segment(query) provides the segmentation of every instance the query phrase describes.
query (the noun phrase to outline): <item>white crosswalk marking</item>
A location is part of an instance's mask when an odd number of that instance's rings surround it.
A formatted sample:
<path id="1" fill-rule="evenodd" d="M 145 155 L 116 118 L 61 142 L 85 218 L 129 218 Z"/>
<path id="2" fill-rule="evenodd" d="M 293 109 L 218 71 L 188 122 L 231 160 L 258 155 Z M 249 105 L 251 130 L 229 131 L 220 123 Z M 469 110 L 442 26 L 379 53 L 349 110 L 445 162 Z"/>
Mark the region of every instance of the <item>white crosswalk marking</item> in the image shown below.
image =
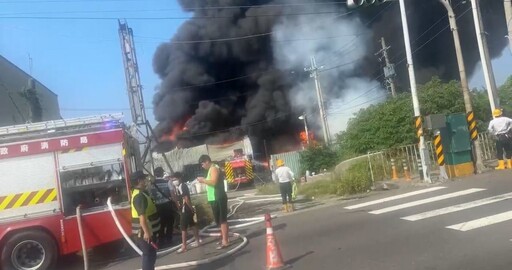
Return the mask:
<path id="1" fill-rule="evenodd" d="M 480 206 L 494 203 L 512 198 L 512 192 L 504 194 L 470 202 L 447 207 L 425 212 L 405 217 L 402 217 L 402 219 L 410 221 L 415 221 L 433 217 L 446 214 L 464 210 Z"/>
<path id="2" fill-rule="evenodd" d="M 349 210 L 354 209 L 361 208 L 367 206 L 373 205 L 381 203 L 400 199 L 416 195 L 434 191 L 446 188 L 441 186 L 439 187 L 435 187 L 416 191 L 402 194 L 385 198 L 377 200 L 367 202 L 359 204 L 346 207 L 344 208 Z"/>
<path id="3" fill-rule="evenodd" d="M 474 188 L 461 191 L 446 194 L 429 198 L 415 201 L 398 205 L 385 208 L 369 212 L 371 214 L 381 214 L 390 212 L 406 208 L 420 205 L 428 203 L 442 200 L 450 198 L 469 194 L 484 190 L 486 189 L 478 188 Z"/>
<path id="4" fill-rule="evenodd" d="M 462 231 L 467 231 L 498 223 L 510 220 L 512 219 L 512 211 L 502 213 L 482 218 L 449 226 L 445 227 L 447 228 Z"/>

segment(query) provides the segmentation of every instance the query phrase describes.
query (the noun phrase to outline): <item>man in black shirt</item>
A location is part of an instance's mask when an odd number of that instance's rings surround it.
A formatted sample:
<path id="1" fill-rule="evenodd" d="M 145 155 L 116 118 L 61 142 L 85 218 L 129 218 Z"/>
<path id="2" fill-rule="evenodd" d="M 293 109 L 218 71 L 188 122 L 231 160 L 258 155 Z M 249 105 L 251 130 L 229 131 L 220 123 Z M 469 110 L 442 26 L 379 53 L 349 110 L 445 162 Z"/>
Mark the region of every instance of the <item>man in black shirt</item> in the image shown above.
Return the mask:
<path id="1" fill-rule="evenodd" d="M 131 199 L 132 232 L 135 241 L 142 252 L 142 270 L 154 270 L 156 259 L 156 251 L 158 247 L 156 245 L 158 232 L 160 229 L 160 219 L 154 202 L 146 191 L 146 181 L 147 175 L 141 171 L 137 171 L 130 175 L 130 179 L 133 189 Z"/>
<path id="2" fill-rule="evenodd" d="M 187 229 L 192 227 L 195 240 L 196 240 L 195 244 L 190 245 L 193 246 L 199 246 L 201 242 L 199 235 L 197 226 L 195 220 L 194 221 L 195 210 L 193 207 L 190 196 L 190 192 L 188 187 L 186 183 L 184 182 L 182 173 L 176 172 L 172 177 L 173 180 L 178 180 L 180 183 L 177 189 L 178 194 L 180 197 L 180 210 L 181 216 L 180 221 L 180 225 L 182 233 L 182 247 L 178 250 L 178 254 L 187 251 Z"/>
<path id="3" fill-rule="evenodd" d="M 169 188 L 168 181 L 163 178 L 164 174 L 164 171 L 162 167 L 157 167 L 154 171 L 155 179 L 154 186 L 150 190 L 152 196 L 156 203 L 157 210 L 161 220 L 161 228 L 159 232 L 159 244 L 164 245 L 167 243 L 171 243 L 173 234 L 175 215 L 176 213 L 173 204 L 176 204 L 172 200 L 171 196 L 171 192 Z"/>

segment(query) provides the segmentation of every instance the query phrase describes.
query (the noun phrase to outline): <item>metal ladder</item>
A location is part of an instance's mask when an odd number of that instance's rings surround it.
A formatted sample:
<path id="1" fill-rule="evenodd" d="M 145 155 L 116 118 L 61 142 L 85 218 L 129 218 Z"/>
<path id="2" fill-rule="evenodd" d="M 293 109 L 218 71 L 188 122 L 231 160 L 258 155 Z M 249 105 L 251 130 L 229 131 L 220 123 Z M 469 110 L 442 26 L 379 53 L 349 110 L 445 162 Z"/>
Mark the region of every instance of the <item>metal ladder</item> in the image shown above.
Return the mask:
<path id="1" fill-rule="evenodd" d="M 14 134 L 19 133 L 29 132 L 41 130 L 52 129 L 66 127 L 83 125 L 92 124 L 97 124 L 111 121 L 115 121 L 119 122 L 123 117 L 123 113 L 119 113 L 115 114 L 108 114 L 76 118 L 49 121 L 36 123 L 32 123 L 17 125 L 2 127 L 0 127 L 0 135 Z"/>

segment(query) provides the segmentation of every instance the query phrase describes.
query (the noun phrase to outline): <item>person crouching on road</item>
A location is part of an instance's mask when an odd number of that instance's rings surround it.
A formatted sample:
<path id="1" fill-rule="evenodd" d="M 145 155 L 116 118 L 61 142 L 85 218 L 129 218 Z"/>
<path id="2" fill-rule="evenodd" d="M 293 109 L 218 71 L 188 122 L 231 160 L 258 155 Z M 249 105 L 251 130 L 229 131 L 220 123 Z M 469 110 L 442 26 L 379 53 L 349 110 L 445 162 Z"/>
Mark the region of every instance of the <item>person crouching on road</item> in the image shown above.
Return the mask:
<path id="1" fill-rule="evenodd" d="M 277 168 L 275 172 L 278 179 L 280 191 L 282 199 L 283 209 L 284 212 L 290 212 L 294 211 L 292 201 L 292 182 L 294 179 L 294 175 L 290 168 L 285 165 L 283 160 L 279 159 L 276 162 Z"/>
<path id="2" fill-rule="evenodd" d="M 229 247 L 229 229 L 227 220 L 228 210 L 228 205 L 227 207 L 228 199 L 225 190 L 224 182 L 221 177 L 221 172 L 219 166 L 213 164 L 211 158 L 207 155 L 202 155 L 199 159 L 199 163 L 201 164 L 202 168 L 208 171 L 206 179 L 202 177 L 197 178 L 198 182 L 202 183 L 214 188 L 214 199 L 212 208 L 214 217 L 216 224 L 220 225 L 221 233 L 222 240 L 220 246 L 216 249 L 223 249 Z"/>
<path id="3" fill-rule="evenodd" d="M 172 180 L 174 181 L 179 180 L 179 185 L 177 189 L 177 192 L 179 196 L 180 204 L 180 215 L 181 213 L 180 221 L 180 225 L 182 236 L 182 247 L 176 252 L 181 253 L 187 251 L 187 229 L 192 227 L 195 240 L 195 243 L 190 246 L 196 247 L 200 245 L 201 241 L 196 223 L 194 220 L 195 209 L 193 208 L 190 196 L 190 192 L 188 187 L 186 183 L 184 182 L 182 172 L 177 172 L 172 175 Z"/>
<path id="4" fill-rule="evenodd" d="M 133 189 L 131 199 L 132 233 L 136 243 L 142 252 L 142 270 L 154 270 L 155 268 L 157 250 L 158 248 L 156 244 L 158 237 L 158 233 L 160 229 L 160 218 L 157 211 L 155 203 L 146 190 L 146 178 L 149 176 L 140 171 L 138 171 L 131 174 L 130 179 Z"/>
<path id="5" fill-rule="evenodd" d="M 493 112 L 494 119 L 490 121 L 488 129 L 489 132 L 496 137 L 496 150 L 497 152 L 498 166 L 494 169 L 501 170 L 506 168 L 504 158 L 504 153 L 507 159 L 507 167 L 512 169 L 512 119 L 509 118 L 502 115 L 503 114 L 501 109 L 495 109 Z"/>

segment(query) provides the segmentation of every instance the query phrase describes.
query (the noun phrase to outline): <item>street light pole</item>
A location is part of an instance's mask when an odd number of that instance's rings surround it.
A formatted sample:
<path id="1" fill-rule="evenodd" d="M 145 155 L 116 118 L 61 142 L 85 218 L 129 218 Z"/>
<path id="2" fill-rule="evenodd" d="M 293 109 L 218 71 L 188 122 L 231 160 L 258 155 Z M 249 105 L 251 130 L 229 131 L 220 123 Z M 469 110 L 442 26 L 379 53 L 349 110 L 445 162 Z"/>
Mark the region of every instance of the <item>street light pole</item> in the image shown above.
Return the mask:
<path id="1" fill-rule="evenodd" d="M 409 76 L 412 98 L 414 113 L 415 117 L 421 117 L 419 102 L 417 93 L 415 73 L 414 72 L 414 68 L 408 25 L 406 12 L 405 5 L 405 0 L 399 0 L 401 15 L 402 25 L 404 38 L 404 42 L 406 50 L 407 61 Z M 422 165 L 423 171 L 423 177 L 426 183 L 431 183 L 430 174 L 430 169 L 427 160 L 429 157 L 428 150 L 425 144 L 425 139 L 423 134 L 420 130 L 419 141 L 420 157 Z"/>
<path id="2" fill-rule="evenodd" d="M 494 111 L 499 105 L 499 98 L 497 94 L 497 89 L 492 67 L 489 56 L 485 34 L 483 30 L 483 26 L 481 17 L 480 8 L 478 0 L 471 0 L 473 16 L 474 20 L 475 28 L 481 60 L 483 71 L 484 77 L 486 84 L 491 110 Z"/>
<path id="3" fill-rule="evenodd" d="M 307 118 L 305 112 L 303 115 L 299 116 L 299 119 L 304 121 L 305 134 L 306 134 L 307 139 L 307 143 L 308 147 L 310 144 L 310 140 L 307 124 Z"/>
<path id="4" fill-rule="evenodd" d="M 460 80 L 464 101 L 466 114 L 473 111 L 468 82 L 465 67 L 458 30 L 455 13 L 452 8 L 449 0 L 439 0 L 444 6 L 447 9 L 450 26 L 453 36 L 455 49 L 458 65 L 460 76 Z M 476 173 L 481 173 L 485 168 L 482 162 L 482 151 L 480 143 L 477 139 L 473 141 L 473 145 L 476 169 Z"/>
<path id="5" fill-rule="evenodd" d="M 508 33 L 507 37 L 509 41 L 510 48 L 512 51 L 512 1 L 510 0 L 504 0 L 504 8 L 505 12 L 506 20 L 507 25 Z"/>

